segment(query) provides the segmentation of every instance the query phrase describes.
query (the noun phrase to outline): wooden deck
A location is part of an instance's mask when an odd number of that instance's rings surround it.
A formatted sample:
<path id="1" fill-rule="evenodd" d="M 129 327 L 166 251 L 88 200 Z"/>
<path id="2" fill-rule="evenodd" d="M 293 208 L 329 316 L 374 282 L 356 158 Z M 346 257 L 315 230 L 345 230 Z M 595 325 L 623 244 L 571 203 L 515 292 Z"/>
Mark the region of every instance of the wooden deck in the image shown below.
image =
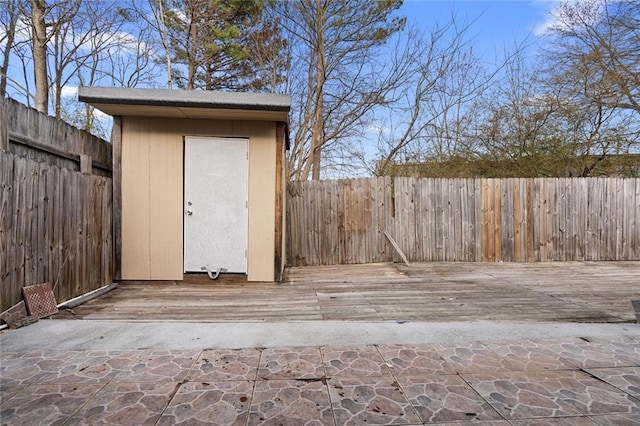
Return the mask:
<path id="1" fill-rule="evenodd" d="M 552 263 L 442 263 L 414 264 L 410 267 L 398 264 L 378 264 L 288 268 L 285 283 L 252 283 L 235 279 L 214 282 L 200 277 L 190 277 L 186 282 L 126 282 L 110 293 L 67 312 L 60 313 L 56 318 L 80 318 L 88 320 L 189 321 L 198 322 L 332 320 L 393 321 L 476 321 L 485 320 L 508 321 L 577 322 L 635 322 L 631 300 L 640 299 L 640 262 L 556 262 Z"/>

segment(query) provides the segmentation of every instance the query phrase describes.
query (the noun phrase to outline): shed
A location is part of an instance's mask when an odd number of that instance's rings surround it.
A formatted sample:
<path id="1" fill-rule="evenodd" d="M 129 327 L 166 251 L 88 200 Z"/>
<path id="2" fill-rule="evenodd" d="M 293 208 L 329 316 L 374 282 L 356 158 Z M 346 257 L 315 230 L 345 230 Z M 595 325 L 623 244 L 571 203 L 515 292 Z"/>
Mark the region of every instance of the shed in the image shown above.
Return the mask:
<path id="1" fill-rule="evenodd" d="M 114 224 L 114 277 L 121 280 L 182 280 L 185 273 L 224 270 L 230 273 L 246 274 L 248 281 L 274 281 L 280 278 L 284 263 L 284 161 L 290 97 L 285 95 L 146 89 L 89 87 L 79 89 L 79 99 L 114 117 L 112 136 L 113 150 Z"/>

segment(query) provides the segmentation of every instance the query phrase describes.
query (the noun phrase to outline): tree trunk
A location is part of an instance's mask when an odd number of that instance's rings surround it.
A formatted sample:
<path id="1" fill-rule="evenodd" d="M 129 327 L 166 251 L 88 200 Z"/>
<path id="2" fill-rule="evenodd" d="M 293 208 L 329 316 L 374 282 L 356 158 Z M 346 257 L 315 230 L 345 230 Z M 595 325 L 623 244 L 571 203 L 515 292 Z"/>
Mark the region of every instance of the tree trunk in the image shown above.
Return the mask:
<path id="1" fill-rule="evenodd" d="M 160 36 L 165 53 L 166 58 L 167 74 L 167 89 L 173 89 L 173 83 L 172 65 L 171 58 L 170 47 L 167 34 L 167 29 L 165 19 L 164 6 L 162 0 L 158 0 L 158 10 L 161 28 L 160 29 Z"/>
<path id="2" fill-rule="evenodd" d="M 16 13 L 15 9 L 12 9 L 8 24 L 5 48 L 3 53 L 2 64 L 0 71 L 0 99 L 4 98 L 6 94 L 7 80 L 7 74 L 9 66 L 11 49 L 12 48 L 15 36 L 16 18 Z"/>
<path id="3" fill-rule="evenodd" d="M 48 114 L 48 87 L 47 64 L 47 40 L 45 18 L 45 11 L 46 7 L 45 0 L 31 0 L 32 26 L 34 76 L 36 92 L 35 99 L 35 107 L 39 112 Z"/>
<path id="4" fill-rule="evenodd" d="M 54 42 L 54 67 L 55 73 L 52 79 L 52 92 L 54 95 L 53 103 L 54 117 L 57 119 L 61 119 L 62 111 L 61 105 L 62 89 L 62 77 L 63 68 L 61 64 L 62 60 L 62 55 L 60 52 L 63 48 L 64 36 L 59 33 L 57 28 L 53 38 Z"/>
<path id="5" fill-rule="evenodd" d="M 320 180 L 321 159 L 323 139 L 323 130 L 324 126 L 323 121 L 323 98 L 321 92 L 316 99 L 316 107 L 312 130 L 312 180 Z"/>
<path id="6" fill-rule="evenodd" d="M 315 49 L 316 61 L 316 81 L 315 88 L 316 94 L 314 115 L 312 125 L 312 144 L 311 148 L 312 162 L 312 180 L 320 180 L 322 146 L 324 142 L 324 115 L 323 104 L 324 86 L 326 75 L 325 63 L 324 36 L 324 24 L 325 18 L 324 13 L 325 11 L 320 3 L 320 0 L 316 0 L 316 5 L 318 13 L 317 18 L 317 36 Z"/>
<path id="7" fill-rule="evenodd" d="M 190 42 L 187 48 L 189 53 L 188 54 L 188 75 L 187 90 L 194 90 L 195 85 L 196 63 L 196 56 L 195 49 L 196 51 L 197 29 L 195 20 L 195 16 L 196 15 L 192 14 L 190 22 L 190 28 L 189 32 Z"/>

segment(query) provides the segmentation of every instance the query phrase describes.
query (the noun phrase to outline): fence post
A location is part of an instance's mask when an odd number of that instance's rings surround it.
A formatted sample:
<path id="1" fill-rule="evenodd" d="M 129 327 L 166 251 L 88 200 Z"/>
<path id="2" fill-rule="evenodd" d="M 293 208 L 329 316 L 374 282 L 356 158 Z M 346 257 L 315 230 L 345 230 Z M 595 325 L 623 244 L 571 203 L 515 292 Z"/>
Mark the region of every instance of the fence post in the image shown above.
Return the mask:
<path id="1" fill-rule="evenodd" d="M 4 99 L 0 99 L 0 151 L 4 151 L 8 152 L 9 150 L 8 122 L 8 109 L 6 103 Z"/>
<path id="2" fill-rule="evenodd" d="M 112 189 L 113 193 L 112 200 L 112 235 L 113 255 L 112 259 L 113 263 L 113 279 L 117 281 L 121 276 L 122 240 L 122 219 L 121 215 L 122 209 L 122 166 L 121 162 L 122 156 L 122 116 L 114 116 L 111 138 L 112 150 Z"/>
<path id="3" fill-rule="evenodd" d="M 91 156 L 85 154 L 81 154 L 80 157 L 80 169 L 81 173 L 86 174 L 91 174 L 92 172 L 92 160 Z"/>

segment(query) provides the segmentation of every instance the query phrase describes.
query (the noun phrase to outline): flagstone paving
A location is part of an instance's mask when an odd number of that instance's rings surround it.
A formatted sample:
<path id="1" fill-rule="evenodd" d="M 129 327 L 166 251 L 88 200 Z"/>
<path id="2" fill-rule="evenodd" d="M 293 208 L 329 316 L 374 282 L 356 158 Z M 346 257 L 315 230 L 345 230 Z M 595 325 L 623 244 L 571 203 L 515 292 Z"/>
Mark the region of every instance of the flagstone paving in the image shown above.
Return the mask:
<path id="1" fill-rule="evenodd" d="M 127 424 L 144 425 L 154 425 L 169 403 L 176 392 L 178 383 L 168 382 L 159 384 L 155 383 L 123 383 L 113 382 L 103 388 L 76 413 L 67 424 L 80 425 L 84 424 L 99 425 Z"/>
<path id="2" fill-rule="evenodd" d="M 188 376 L 188 380 L 194 382 L 205 382 L 225 380 L 255 380 L 256 376 L 256 370 L 258 366 L 261 354 L 259 349 L 246 349 L 232 350 L 218 349 L 216 350 L 204 350 L 191 370 Z"/>
<path id="3" fill-rule="evenodd" d="M 293 347 L 243 349 L 92 351 L 69 351 L 20 353 L 0 352 L 0 425 L 119 425 L 199 425 L 458 425 L 469 422 L 477 425 L 640 425 L 640 338 L 626 336 L 621 338 L 567 338 L 515 341 L 498 341 L 449 344 Z"/>

